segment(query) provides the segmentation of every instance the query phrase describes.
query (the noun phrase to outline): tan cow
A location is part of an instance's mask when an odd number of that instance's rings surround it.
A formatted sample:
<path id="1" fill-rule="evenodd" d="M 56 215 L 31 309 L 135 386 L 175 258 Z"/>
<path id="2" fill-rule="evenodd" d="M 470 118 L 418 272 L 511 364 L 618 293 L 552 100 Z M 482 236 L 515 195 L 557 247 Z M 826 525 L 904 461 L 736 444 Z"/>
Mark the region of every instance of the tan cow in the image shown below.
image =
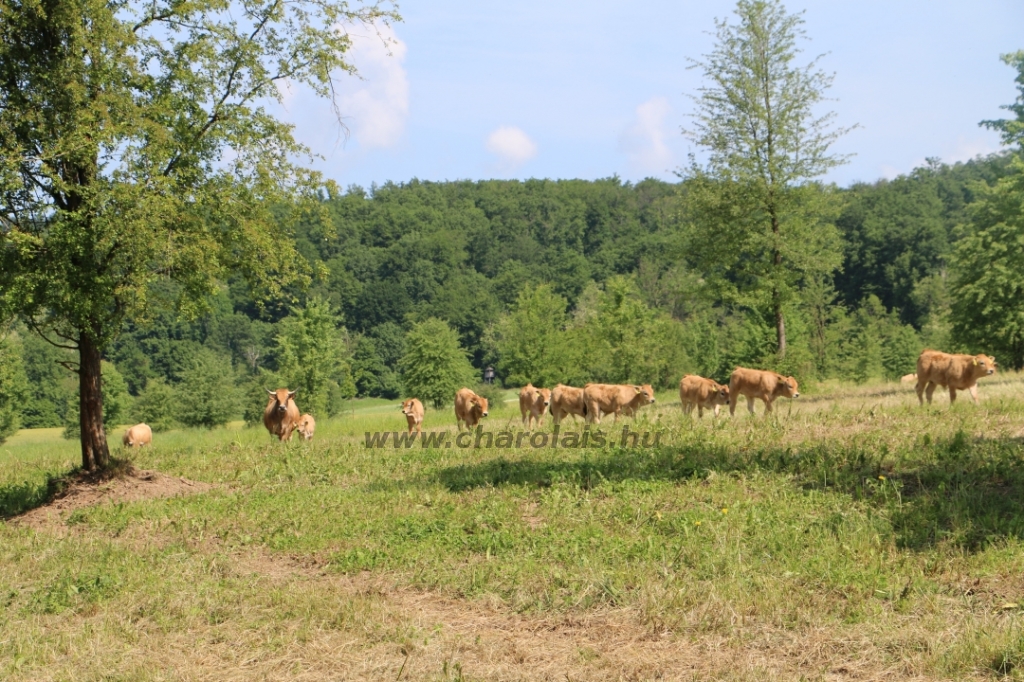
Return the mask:
<path id="1" fill-rule="evenodd" d="M 133 447 L 140 447 L 152 444 L 152 430 L 146 423 L 141 423 L 131 427 L 125 431 L 122 440 L 124 448 Z"/>
<path id="2" fill-rule="evenodd" d="M 754 399 L 761 399 L 765 405 L 765 412 L 769 414 L 772 410 L 772 402 L 779 397 L 795 398 L 799 397 L 797 381 L 792 377 L 786 377 L 775 372 L 743 368 L 736 368 L 730 377 L 729 396 L 730 414 L 734 415 L 737 402 L 741 395 L 746 397 L 749 413 L 754 414 Z"/>
<path id="3" fill-rule="evenodd" d="M 315 420 L 312 415 L 306 413 L 301 416 L 296 427 L 296 431 L 300 434 L 301 438 L 306 441 L 311 441 L 314 435 L 316 426 Z"/>
<path id="4" fill-rule="evenodd" d="M 458 430 L 462 431 L 462 422 L 470 430 L 478 424 L 481 418 L 488 416 L 488 400 L 476 394 L 468 388 L 463 387 L 455 395 L 455 412 Z"/>
<path id="5" fill-rule="evenodd" d="M 408 433 L 412 433 L 414 427 L 419 435 L 422 433 L 422 424 L 424 417 L 424 406 L 417 398 L 413 398 L 403 401 L 401 408 L 402 412 L 407 417 Z"/>
<path id="6" fill-rule="evenodd" d="M 271 435 L 276 435 L 280 441 L 290 441 L 294 430 L 299 422 L 300 412 L 294 400 L 297 391 L 290 391 L 286 388 L 280 388 L 275 391 L 267 390 L 269 398 L 263 417 L 263 423 Z"/>
<path id="7" fill-rule="evenodd" d="M 684 414 L 691 414 L 694 408 L 697 408 L 699 418 L 702 418 L 704 409 L 713 409 L 715 417 L 719 416 L 720 407 L 729 404 L 730 389 L 726 386 L 719 384 L 713 380 L 695 375 L 685 375 L 680 382 L 680 398 Z"/>
<path id="8" fill-rule="evenodd" d="M 651 385 L 616 385 L 587 383 L 584 388 L 584 398 L 587 421 L 593 423 L 600 423 L 601 414 L 615 414 L 615 423 L 621 414 L 628 416 L 634 416 L 641 407 L 655 402 L 654 392 Z"/>
<path id="9" fill-rule="evenodd" d="M 586 404 L 584 400 L 584 389 L 565 385 L 558 383 L 551 393 L 550 411 L 555 425 L 559 424 L 564 417 L 572 414 L 574 421 L 577 415 L 586 418 L 587 414 Z"/>
<path id="10" fill-rule="evenodd" d="M 544 415 L 551 401 L 551 390 L 544 388 L 536 388 L 529 382 L 521 391 L 519 395 L 519 403 L 524 427 L 531 428 L 535 419 L 538 427 L 542 427 Z"/>
<path id="11" fill-rule="evenodd" d="M 955 402 L 957 390 L 968 390 L 976 405 L 979 404 L 976 383 L 978 379 L 991 375 L 996 371 L 996 362 L 993 357 L 986 355 L 949 354 L 927 349 L 920 354 L 917 363 L 917 380 L 916 391 L 921 405 L 923 405 L 923 392 L 927 395 L 928 404 L 931 404 L 934 391 L 937 386 L 948 388 L 951 403 Z"/>
<path id="12" fill-rule="evenodd" d="M 912 373 L 903 376 L 899 379 L 901 384 L 913 384 L 917 382 L 917 373 Z"/>

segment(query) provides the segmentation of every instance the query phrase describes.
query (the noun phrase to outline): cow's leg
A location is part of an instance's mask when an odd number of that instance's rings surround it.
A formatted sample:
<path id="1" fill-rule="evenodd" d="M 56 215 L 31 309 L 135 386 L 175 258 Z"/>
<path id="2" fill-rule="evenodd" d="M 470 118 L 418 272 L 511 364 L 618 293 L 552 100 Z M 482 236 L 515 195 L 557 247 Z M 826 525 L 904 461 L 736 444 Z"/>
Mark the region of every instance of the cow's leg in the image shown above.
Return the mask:
<path id="1" fill-rule="evenodd" d="M 771 396 L 762 396 L 762 399 L 765 405 L 765 414 L 768 414 L 772 412 L 772 400 L 773 400 Z"/>
<path id="2" fill-rule="evenodd" d="M 953 386 L 949 386 L 948 388 L 950 396 L 950 402 L 952 405 L 955 401 L 956 399 L 956 390 Z"/>
<path id="3" fill-rule="evenodd" d="M 928 404 L 931 405 L 933 396 L 935 390 L 937 385 L 933 382 L 929 382 L 925 391 Z"/>
<path id="4" fill-rule="evenodd" d="M 714 407 L 714 417 L 718 418 L 720 411 L 720 405 L 716 404 Z"/>
<path id="5" fill-rule="evenodd" d="M 755 399 L 753 396 L 747 396 L 746 398 L 747 400 L 748 410 L 751 415 L 755 413 L 754 409 L 754 405 Z"/>
<path id="6" fill-rule="evenodd" d="M 698 417 L 701 418 L 703 417 L 703 405 L 698 404 L 697 407 L 698 413 Z"/>
<path id="7" fill-rule="evenodd" d="M 977 389 L 977 385 L 972 385 L 968 390 L 972 398 L 976 405 L 980 405 L 978 398 Z"/>
<path id="8" fill-rule="evenodd" d="M 734 416 L 738 400 L 738 393 L 734 392 L 730 392 L 730 400 L 729 404 L 730 410 L 730 415 Z"/>
<path id="9" fill-rule="evenodd" d="M 919 379 L 916 388 L 916 392 L 919 399 L 919 405 L 924 405 L 923 395 L 927 382 L 922 379 Z"/>

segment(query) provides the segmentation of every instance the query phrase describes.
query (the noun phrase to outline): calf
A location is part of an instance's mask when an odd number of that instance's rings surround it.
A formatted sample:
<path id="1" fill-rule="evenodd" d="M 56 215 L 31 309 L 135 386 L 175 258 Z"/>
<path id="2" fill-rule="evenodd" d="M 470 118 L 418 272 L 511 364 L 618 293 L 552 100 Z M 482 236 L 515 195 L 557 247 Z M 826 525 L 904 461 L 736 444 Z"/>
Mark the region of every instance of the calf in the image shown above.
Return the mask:
<path id="1" fill-rule="evenodd" d="M 414 427 L 419 435 L 422 433 L 422 424 L 424 417 L 424 406 L 417 398 L 412 398 L 402 402 L 401 410 L 407 419 L 408 429 L 408 433 L 412 433 Z"/>
<path id="2" fill-rule="evenodd" d="M 141 423 L 131 427 L 125 431 L 122 440 L 124 448 L 133 447 L 140 447 L 152 444 L 152 430 L 146 423 Z"/>
<path id="3" fill-rule="evenodd" d="M 699 418 L 702 418 L 704 409 L 713 409 L 715 418 L 719 415 L 720 407 L 729 404 L 730 389 L 710 379 L 694 375 L 685 375 L 680 382 L 680 398 L 684 413 L 691 414 L 694 408 L 697 408 Z"/>
<path id="4" fill-rule="evenodd" d="M 488 400 L 476 394 L 471 390 L 464 387 L 457 392 L 455 398 L 455 412 L 458 430 L 462 431 L 462 423 L 470 430 L 478 424 L 481 418 L 488 416 Z"/>
<path id="5" fill-rule="evenodd" d="M 734 415 L 737 402 L 741 395 L 746 397 L 749 413 L 754 414 L 754 399 L 761 399 L 765 405 L 765 412 L 769 414 L 772 410 L 772 403 L 778 397 L 799 398 L 797 381 L 792 377 L 786 377 L 775 372 L 743 368 L 737 368 L 730 377 L 729 396 L 730 414 Z"/>
<path id="6" fill-rule="evenodd" d="M 621 413 L 627 416 L 634 416 L 641 406 L 654 403 L 655 399 L 653 389 L 650 384 L 640 385 L 623 385 L 593 384 L 587 383 L 584 388 L 584 400 L 586 407 L 587 422 L 600 423 L 601 414 L 615 414 L 615 423 Z"/>
<path id="7" fill-rule="evenodd" d="M 316 426 L 314 417 L 308 413 L 302 415 L 299 419 L 296 430 L 304 441 L 312 441 L 315 431 Z"/>
<path id="8" fill-rule="evenodd" d="M 550 411 L 555 425 L 558 425 L 565 416 L 572 415 L 575 422 L 577 415 L 586 418 L 587 414 L 586 404 L 584 400 L 584 389 L 561 384 L 557 384 L 551 393 Z"/>
<path id="9" fill-rule="evenodd" d="M 948 388 L 951 403 L 955 402 L 957 390 L 968 390 L 976 405 L 979 404 L 976 381 L 980 378 L 992 375 L 996 370 L 996 362 L 993 357 L 982 354 L 977 355 L 951 354 L 925 349 L 917 360 L 917 381 L 916 390 L 919 400 L 919 404 L 923 405 L 924 392 L 930 405 L 934 391 L 937 386 Z"/>
<path id="10" fill-rule="evenodd" d="M 521 391 L 519 395 L 519 403 L 524 427 L 532 429 L 532 424 L 535 419 L 538 427 L 542 426 L 544 415 L 551 401 L 551 389 L 537 389 L 529 382 Z"/>

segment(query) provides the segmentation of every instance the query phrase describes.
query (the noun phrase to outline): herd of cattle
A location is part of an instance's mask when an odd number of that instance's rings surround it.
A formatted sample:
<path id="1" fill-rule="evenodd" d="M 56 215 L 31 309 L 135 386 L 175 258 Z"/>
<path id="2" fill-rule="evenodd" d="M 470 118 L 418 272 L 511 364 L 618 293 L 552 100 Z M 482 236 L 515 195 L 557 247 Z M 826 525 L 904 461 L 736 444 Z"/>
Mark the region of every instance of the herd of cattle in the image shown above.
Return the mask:
<path id="1" fill-rule="evenodd" d="M 654 391 L 650 384 L 636 385 L 588 384 L 581 388 L 558 384 L 553 389 L 537 388 L 528 383 L 519 393 L 519 402 L 523 425 L 532 429 L 534 424 L 542 426 L 544 416 L 549 410 L 556 426 L 567 416 L 581 417 L 588 423 L 600 423 L 601 416 L 635 416 L 640 409 L 655 402 Z M 748 410 L 753 414 L 755 400 L 762 400 L 766 412 L 771 412 L 774 400 L 780 397 L 796 398 L 800 395 L 796 378 L 770 371 L 741 368 L 734 369 L 727 386 L 697 375 L 685 375 L 680 382 L 680 399 L 684 413 L 689 414 L 696 408 L 700 418 L 706 408 L 718 416 L 721 406 L 728 405 L 733 416 L 740 397 L 746 398 Z M 924 349 L 917 361 L 917 372 L 902 378 L 903 383 L 916 382 L 916 392 L 922 406 L 926 397 L 930 405 L 936 387 L 948 388 L 951 403 L 955 402 L 957 390 L 967 390 L 977 405 L 977 379 L 995 373 L 996 361 L 989 355 L 950 354 Z M 275 391 L 268 390 L 269 398 L 262 420 L 270 434 L 288 442 L 296 430 L 304 440 L 312 440 L 316 422 L 310 414 L 300 414 L 294 399 L 297 392 L 282 388 Z M 482 418 L 488 416 L 488 400 L 468 388 L 462 388 L 455 394 L 455 416 L 458 430 L 475 428 Z M 402 402 L 401 410 L 407 421 L 408 431 L 422 432 L 424 407 L 420 400 L 412 398 Z M 137 447 L 152 443 L 152 431 L 145 423 L 128 428 L 123 437 L 124 447 Z"/>

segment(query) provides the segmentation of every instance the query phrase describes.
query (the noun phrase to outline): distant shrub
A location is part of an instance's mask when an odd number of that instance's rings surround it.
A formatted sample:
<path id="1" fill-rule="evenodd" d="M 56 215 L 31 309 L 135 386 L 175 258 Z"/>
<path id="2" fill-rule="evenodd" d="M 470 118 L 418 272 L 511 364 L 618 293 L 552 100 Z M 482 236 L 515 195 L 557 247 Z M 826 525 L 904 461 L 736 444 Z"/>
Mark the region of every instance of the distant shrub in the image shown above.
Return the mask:
<path id="1" fill-rule="evenodd" d="M 148 380 L 145 387 L 135 401 L 135 420 L 148 424 L 154 432 L 164 431 L 177 427 L 178 423 L 176 415 L 178 399 L 175 388 L 166 383 L 162 378 L 153 378 Z"/>
<path id="2" fill-rule="evenodd" d="M 195 357 L 192 366 L 183 372 L 181 381 L 176 388 L 177 402 L 176 417 L 184 426 L 208 428 L 224 425 L 239 412 L 239 394 L 235 385 L 230 360 L 205 349 Z"/>

